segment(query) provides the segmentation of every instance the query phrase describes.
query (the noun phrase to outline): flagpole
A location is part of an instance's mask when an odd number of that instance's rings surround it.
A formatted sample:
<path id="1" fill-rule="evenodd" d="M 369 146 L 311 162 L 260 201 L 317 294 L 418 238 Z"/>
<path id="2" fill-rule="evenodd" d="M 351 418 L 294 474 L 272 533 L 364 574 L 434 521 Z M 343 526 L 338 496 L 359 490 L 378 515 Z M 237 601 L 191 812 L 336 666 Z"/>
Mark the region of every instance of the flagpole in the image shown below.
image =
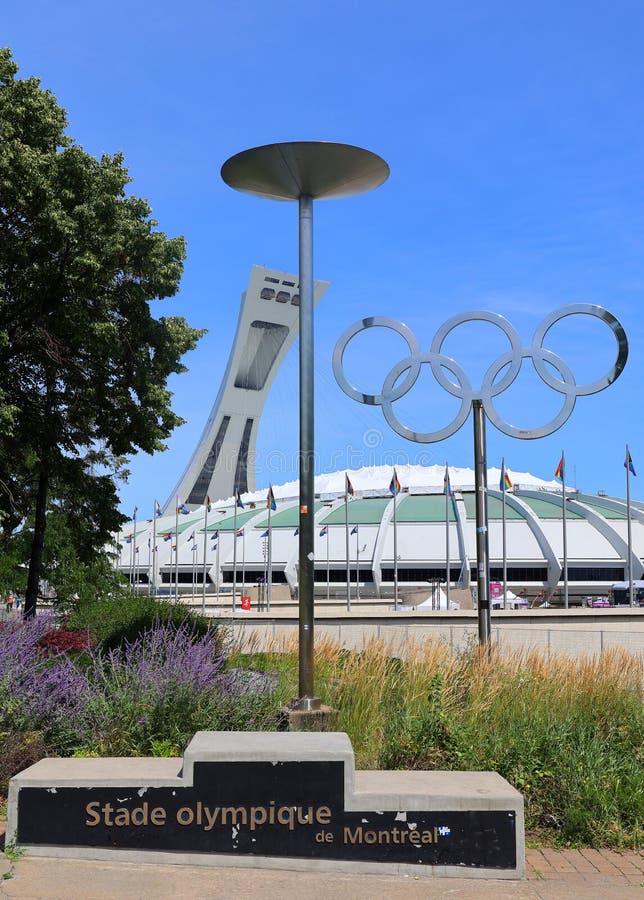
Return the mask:
<path id="1" fill-rule="evenodd" d="M 346 603 L 347 611 L 351 612 L 351 599 L 350 576 L 350 559 L 349 536 L 349 518 L 348 507 L 349 503 L 348 478 L 345 472 L 345 539 L 346 561 L 346 575 L 347 579 L 346 596 Z"/>
<path id="2" fill-rule="evenodd" d="M 327 604 L 330 600 L 330 568 L 329 545 L 329 529 L 327 524 L 326 529 L 326 540 L 327 574 Z"/>
<path id="3" fill-rule="evenodd" d="M 220 548 L 219 548 L 221 537 L 221 532 L 216 539 L 217 543 L 216 544 L 216 591 L 217 603 L 219 603 L 220 589 Z"/>
<path id="4" fill-rule="evenodd" d="M 148 571 L 148 596 L 151 592 L 151 560 L 152 556 L 151 545 L 151 540 L 148 536 L 148 567 L 147 565 Z"/>
<path id="5" fill-rule="evenodd" d="M 398 611 L 398 564 L 397 541 L 397 490 L 394 488 L 393 511 L 393 522 L 394 528 L 393 532 L 394 556 L 394 610 Z"/>
<path id="6" fill-rule="evenodd" d="M 263 592 L 261 587 L 258 586 L 258 611 L 262 611 L 267 601 L 268 573 L 268 531 L 264 531 L 262 535 L 263 576 L 262 577 L 262 581 L 264 585 Z"/>
<path id="7" fill-rule="evenodd" d="M 266 597 L 266 604 L 267 612 L 270 612 L 272 595 L 272 552 L 271 509 L 272 503 L 269 501 L 268 508 L 268 533 L 267 556 L 267 574 Z"/>
<path id="8" fill-rule="evenodd" d="M 450 566 L 451 568 L 450 553 L 449 526 L 449 507 L 451 487 L 449 476 L 448 464 L 446 460 L 446 480 L 445 499 L 446 549 L 446 598 L 447 610 L 450 610 Z M 440 593 L 439 595 L 439 609 L 440 607 Z"/>
<path id="9" fill-rule="evenodd" d="M 155 498 L 153 514 L 153 534 L 152 561 L 151 592 L 152 596 L 156 596 L 156 578 L 157 556 L 157 532 L 156 528 L 157 512 L 157 502 Z"/>
<path id="10" fill-rule="evenodd" d="M 202 615 L 205 614 L 206 588 L 206 559 L 208 534 L 207 530 L 208 518 L 208 499 L 207 497 L 204 507 L 204 529 L 203 552 L 202 592 Z"/>
<path id="11" fill-rule="evenodd" d="M 241 596 L 243 597 L 245 594 L 245 530 L 246 529 L 242 528 L 242 581 Z"/>
<path id="12" fill-rule="evenodd" d="M 635 606 L 635 602 L 633 584 L 632 557 L 632 542 L 631 519 L 630 482 L 630 469 L 631 461 L 628 444 L 627 443 L 626 448 L 625 466 L 626 470 L 626 488 L 627 510 L 627 529 L 628 561 L 629 602 L 630 607 Z"/>
<path id="13" fill-rule="evenodd" d="M 179 595 L 178 568 L 178 547 L 179 533 L 178 529 L 179 515 L 179 506 L 178 502 L 179 498 L 177 494 L 176 500 L 175 513 L 175 599 L 178 603 Z"/>
<path id="14" fill-rule="evenodd" d="M 565 482 L 566 468 L 564 452 L 562 450 L 562 458 L 563 462 L 562 471 L 562 495 L 563 517 L 562 521 L 563 527 L 563 555 L 564 577 L 564 608 L 569 609 L 568 578 L 568 565 L 567 542 L 567 526 L 566 503 L 566 480 Z"/>
<path id="15" fill-rule="evenodd" d="M 193 532 L 192 555 L 192 604 L 193 606 L 196 598 L 196 565 L 197 567 L 196 552 L 197 546 L 195 537 Z"/>
<path id="16" fill-rule="evenodd" d="M 233 614 L 236 612 L 236 584 L 237 562 L 237 514 L 237 491 L 235 495 L 234 508 L 233 541 L 233 584 L 232 607 Z"/>
<path id="17" fill-rule="evenodd" d="M 360 525 L 356 524 L 356 600 L 360 600 L 360 594 L 359 583 L 360 579 L 359 560 L 359 526 Z"/>
<path id="18" fill-rule="evenodd" d="M 133 590 L 137 582 L 138 567 L 138 563 L 136 559 L 137 535 L 137 516 L 138 508 L 135 506 L 133 516 L 133 529 L 134 533 L 133 540 Z"/>
<path id="19" fill-rule="evenodd" d="M 506 491 L 505 468 L 504 458 L 502 458 L 502 469 L 501 473 L 502 493 L 502 540 L 503 572 L 503 608 L 507 609 L 507 550 L 506 527 Z"/>
<path id="20" fill-rule="evenodd" d="M 130 534 L 130 555 L 129 572 L 129 576 L 130 590 L 133 591 L 133 578 L 134 556 L 134 539 L 132 534 Z"/>

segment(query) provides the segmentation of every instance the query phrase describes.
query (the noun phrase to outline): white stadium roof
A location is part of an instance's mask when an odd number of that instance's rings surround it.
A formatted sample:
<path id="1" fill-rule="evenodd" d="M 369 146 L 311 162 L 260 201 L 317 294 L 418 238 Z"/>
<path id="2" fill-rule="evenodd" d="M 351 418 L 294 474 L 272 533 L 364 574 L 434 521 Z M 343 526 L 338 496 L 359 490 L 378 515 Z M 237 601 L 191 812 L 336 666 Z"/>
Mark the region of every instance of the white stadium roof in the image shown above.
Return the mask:
<path id="1" fill-rule="evenodd" d="M 234 497 L 213 501 L 208 515 L 203 505 L 184 514 L 140 521 L 128 523 L 115 539 L 118 569 L 141 585 L 154 581 L 160 588 L 172 586 L 177 562 L 181 589 L 193 586 L 193 572 L 200 585 L 204 568 L 211 583 L 231 584 L 234 552 L 239 579 L 241 557 L 247 584 L 266 577 L 267 488 L 242 494 L 244 509 L 235 510 Z M 450 524 L 446 526 L 446 503 L 443 494 L 444 466 L 396 466 L 402 491 L 397 500 L 398 582 L 417 585 L 446 580 L 446 536 L 449 532 L 451 583 L 468 588 L 476 579 L 474 472 L 470 468 L 449 467 L 452 496 L 447 506 Z M 555 590 L 562 577 L 562 490 L 557 482 L 543 480 L 527 472 L 508 470 L 513 489 L 506 491 L 506 526 L 508 581 L 515 588 Z M 571 592 L 596 593 L 627 577 L 627 521 L 625 500 L 566 489 L 568 574 Z M 393 499 L 389 491 L 393 470 L 390 465 L 348 471 L 355 494 L 349 503 L 350 553 L 354 575 L 359 560 L 360 582 L 372 587 L 374 595 L 390 593 L 393 576 Z M 327 573 L 338 589 L 346 581 L 345 471 L 316 476 L 316 585 L 326 585 Z M 297 481 L 272 486 L 278 509 L 271 516 L 272 580 L 296 587 L 299 506 Z M 499 489 L 500 469 L 488 469 L 490 580 L 499 580 L 502 563 L 502 494 Z M 632 503 L 633 578 L 644 577 L 644 504 Z M 155 532 L 157 552 L 153 554 Z"/>

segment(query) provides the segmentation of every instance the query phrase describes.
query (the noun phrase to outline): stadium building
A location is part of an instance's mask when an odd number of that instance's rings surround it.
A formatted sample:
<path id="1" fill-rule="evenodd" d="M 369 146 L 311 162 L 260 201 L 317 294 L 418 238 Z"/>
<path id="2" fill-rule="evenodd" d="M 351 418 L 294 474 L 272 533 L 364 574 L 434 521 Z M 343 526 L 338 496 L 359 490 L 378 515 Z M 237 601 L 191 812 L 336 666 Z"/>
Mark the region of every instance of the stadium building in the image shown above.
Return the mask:
<path id="1" fill-rule="evenodd" d="M 205 573 L 208 595 L 218 588 L 221 596 L 231 592 L 234 567 L 239 592 L 265 582 L 268 574 L 268 529 L 267 490 L 242 494 L 243 508 L 236 507 L 234 497 L 212 504 L 209 514 L 204 506 L 136 523 L 130 523 L 119 536 L 118 566 L 143 592 L 154 585 L 159 593 L 174 594 L 178 577 L 179 593 L 201 592 Z M 346 502 L 344 471 L 316 477 L 316 525 L 315 568 L 316 596 L 339 600 L 345 597 L 347 580 L 346 538 L 349 533 L 349 566 L 354 598 L 359 590 L 361 600 L 392 597 L 394 580 L 394 499 L 388 490 L 392 475 L 391 467 L 376 467 L 348 472 L 355 494 Z M 452 495 L 443 494 L 444 466 L 397 466 L 401 490 L 397 498 L 396 533 L 398 580 L 401 591 L 428 592 L 428 585 L 446 584 L 448 539 L 449 543 L 449 582 L 454 588 L 469 589 L 476 583 L 476 525 L 473 469 L 449 467 Z M 508 586 L 517 594 L 556 599 L 563 579 L 563 497 L 560 485 L 509 469 L 512 488 L 505 492 L 505 506 Z M 603 595 L 628 576 L 626 500 L 566 489 L 568 577 L 570 598 Z M 271 515 L 272 584 L 285 588 L 272 596 L 285 599 L 296 595 L 299 507 L 297 482 L 273 487 L 277 508 Z M 488 473 L 490 580 L 503 580 L 503 494 L 499 488 L 500 470 L 492 468 Z M 641 579 L 644 572 L 644 504 L 631 501 L 633 579 Z M 151 552 L 155 533 L 157 553 Z"/>
<path id="2" fill-rule="evenodd" d="M 224 597 L 231 592 L 234 572 L 238 589 L 260 593 L 271 572 L 272 599 L 292 602 L 297 590 L 297 570 L 299 506 L 297 481 L 273 488 L 278 505 L 270 521 L 270 562 L 266 490 L 255 491 L 254 451 L 260 418 L 268 392 L 298 330 L 299 289 L 297 276 L 253 265 L 247 289 L 243 292 L 236 334 L 220 388 L 196 449 L 156 520 L 133 522 L 115 537 L 115 564 L 139 590 L 170 594 L 201 593 L 205 581 L 208 593 Z M 385 466 L 349 472 L 355 495 L 346 504 L 344 471 L 316 477 L 315 585 L 318 598 L 339 599 L 347 596 L 347 573 L 355 599 L 382 599 L 393 595 L 396 544 L 398 591 L 414 600 L 447 581 L 471 600 L 470 590 L 476 583 L 476 554 L 474 472 L 469 469 L 450 468 L 452 494 L 443 495 L 444 467 L 398 466 L 402 491 L 397 498 L 394 530 L 394 500 L 389 491 L 393 469 Z M 503 580 L 503 510 L 505 506 L 507 582 L 514 593 L 555 601 L 563 576 L 563 495 L 558 482 L 546 482 L 528 473 L 510 472 L 512 488 L 503 494 L 499 489 L 500 471 L 488 470 L 490 581 Z M 605 595 L 613 585 L 628 578 L 627 510 L 625 500 L 567 489 L 565 496 L 569 597 Z M 632 575 L 639 580 L 644 572 L 644 504 L 632 502 Z M 318 303 L 330 284 L 316 281 L 313 302 Z M 240 492 L 245 507 L 237 509 L 233 497 Z"/>

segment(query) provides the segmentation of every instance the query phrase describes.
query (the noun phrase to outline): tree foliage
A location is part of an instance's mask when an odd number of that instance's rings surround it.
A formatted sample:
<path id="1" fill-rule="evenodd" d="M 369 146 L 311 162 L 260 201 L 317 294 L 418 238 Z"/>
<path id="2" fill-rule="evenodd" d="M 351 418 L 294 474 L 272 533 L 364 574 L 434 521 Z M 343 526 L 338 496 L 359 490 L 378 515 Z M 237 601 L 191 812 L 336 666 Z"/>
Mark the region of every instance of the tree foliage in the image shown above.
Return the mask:
<path id="1" fill-rule="evenodd" d="M 129 176 L 121 153 L 94 158 L 66 134 L 66 115 L 50 91 L 44 90 L 36 78 L 19 79 L 9 50 L 0 50 L 0 423 L 5 437 L 0 450 L 0 509 L 6 534 L 32 516 L 27 611 L 34 611 L 48 510 L 53 500 L 76 539 L 79 558 L 101 546 L 120 522 L 113 476 L 129 453 L 164 449 L 164 440 L 182 420 L 171 410 L 168 375 L 185 370 L 180 361 L 202 335 L 179 317 L 153 318 L 149 302 L 176 294 L 186 249 L 182 238 L 169 238 L 158 229 L 147 201 L 128 193 Z"/>

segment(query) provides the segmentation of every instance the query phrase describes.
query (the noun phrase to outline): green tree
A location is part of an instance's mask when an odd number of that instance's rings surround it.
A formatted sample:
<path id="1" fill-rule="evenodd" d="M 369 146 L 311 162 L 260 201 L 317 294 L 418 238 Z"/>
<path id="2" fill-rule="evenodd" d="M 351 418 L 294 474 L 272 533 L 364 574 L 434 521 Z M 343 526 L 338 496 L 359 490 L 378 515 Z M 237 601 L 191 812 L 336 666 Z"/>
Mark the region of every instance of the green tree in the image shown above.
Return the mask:
<path id="1" fill-rule="evenodd" d="M 95 159 L 66 134 L 66 113 L 36 78 L 20 79 L 9 49 L 0 50 L 0 372 L 0 415 L 6 439 L 0 451 L 0 494 L 3 512 L 12 520 L 33 510 L 25 614 L 35 613 L 50 497 L 54 486 L 58 497 L 73 496 L 95 515 L 91 535 L 94 549 L 103 545 L 122 520 L 116 509 L 116 493 L 94 472 L 140 449 L 150 453 L 164 448 L 164 440 L 181 420 L 171 409 L 167 380 L 170 374 L 186 370 L 179 360 L 203 334 L 178 317 L 154 319 L 149 301 L 175 295 L 182 272 L 185 249 L 183 238 L 169 238 L 157 229 L 147 202 L 126 192 L 130 179 L 121 154 Z"/>

